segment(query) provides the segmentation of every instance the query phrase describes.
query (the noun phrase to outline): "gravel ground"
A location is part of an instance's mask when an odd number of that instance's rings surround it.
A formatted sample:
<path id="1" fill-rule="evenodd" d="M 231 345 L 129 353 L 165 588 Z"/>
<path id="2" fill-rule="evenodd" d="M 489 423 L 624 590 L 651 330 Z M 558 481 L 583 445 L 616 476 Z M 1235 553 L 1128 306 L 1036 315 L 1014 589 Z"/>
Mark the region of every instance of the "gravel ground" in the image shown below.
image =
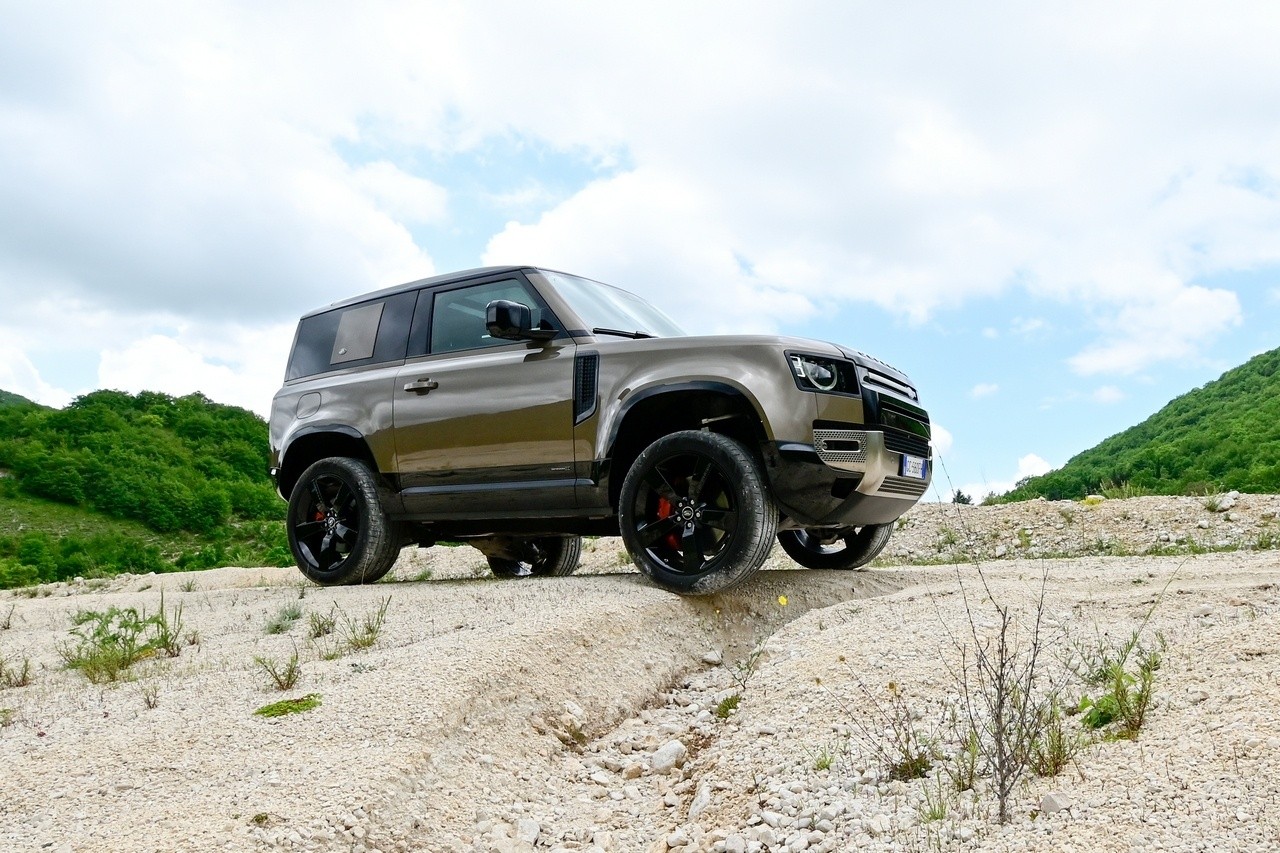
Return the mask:
<path id="1" fill-rule="evenodd" d="M 1244 495 L 1229 509 L 1203 499 L 1146 498 L 1086 505 L 1036 502 L 1008 507 L 919 507 L 889 545 L 889 560 L 943 561 L 963 542 L 984 560 L 941 565 L 891 565 L 855 573 L 799 571 L 776 549 L 765 572 L 733 592 L 688 600 L 654 589 L 626 567 L 615 539 L 592 542 L 577 576 L 493 582 L 477 552 L 465 547 L 407 552 L 388 584 L 335 590 L 302 585 L 293 569 L 233 569 L 53 585 L 27 595 L 0 593 L 0 658 L 11 677 L 30 661 L 30 685 L 0 688 L 0 850 L 635 850 L 1274 850 L 1280 847 L 1280 676 L 1274 642 L 1280 610 L 1280 552 L 1265 550 L 1280 498 Z M 1055 778 L 1026 777 L 1012 792 L 1009 823 L 999 825 L 989 784 L 957 794 L 945 771 L 954 751 L 962 655 L 997 625 L 978 568 L 995 598 L 1027 624 L 1043 594 L 1044 677 L 1059 679 L 1071 705 L 1092 688 L 1068 681 L 1062 664 L 1073 649 L 1098 647 L 1140 631 L 1145 645 L 1165 644 L 1152 707 L 1136 741 L 1095 739 Z M 159 610 L 161 591 L 170 616 L 181 603 L 184 640 L 179 656 L 144 659 L 119 683 L 92 685 L 61 662 L 76 612 L 113 607 Z M 923 781 L 889 779 L 884 732 L 902 712 L 928 740 L 935 764 Z M 343 644 L 340 626 L 374 619 L 386 601 L 385 621 L 372 647 L 354 651 Z M 1108 553 L 1245 548 L 1225 553 L 1028 559 L 1024 555 L 1093 551 L 1103 538 Z M 283 665 L 296 649 L 302 677 L 288 692 L 273 689 L 256 657 Z M 319 708 L 271 720 L 252 713 L 269 702 L 319 693 Z M 303 614 L 280 634 L 267 634 L 267 625 L 291 607 Z M 336 615 L 338 632 L 312 640 L 312 620 Z"/>

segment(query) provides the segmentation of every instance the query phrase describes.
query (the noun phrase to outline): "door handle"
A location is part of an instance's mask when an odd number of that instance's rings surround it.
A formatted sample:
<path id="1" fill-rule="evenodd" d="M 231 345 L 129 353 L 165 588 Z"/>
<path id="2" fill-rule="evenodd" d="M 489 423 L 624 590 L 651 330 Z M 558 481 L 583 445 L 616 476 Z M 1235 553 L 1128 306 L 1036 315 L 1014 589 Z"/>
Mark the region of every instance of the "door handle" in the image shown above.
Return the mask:
<path id="1" fill-rule="evenodd" d="M 438 387 L 438 382 L 430 379 L 421 379 L 409 382 L 404 385 L 404 391 L 409 392 L 423 394 L 428 392 Z"/>

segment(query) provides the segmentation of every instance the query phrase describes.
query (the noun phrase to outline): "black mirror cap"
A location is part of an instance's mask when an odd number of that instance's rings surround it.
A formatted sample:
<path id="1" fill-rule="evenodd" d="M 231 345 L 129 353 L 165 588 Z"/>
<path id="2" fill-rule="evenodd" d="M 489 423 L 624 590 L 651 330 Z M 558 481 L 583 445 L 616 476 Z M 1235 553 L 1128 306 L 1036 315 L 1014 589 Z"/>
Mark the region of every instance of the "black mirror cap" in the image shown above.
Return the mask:
<path id="1" fill-rule="evenodd" d="M 533 327 L 531 309 L 524 304 L 507 300 L 495 300 L 486 305 L 486 328 L 491 337 L 509 340 L 549 340 L 558 333 L 554 328 Z"/>

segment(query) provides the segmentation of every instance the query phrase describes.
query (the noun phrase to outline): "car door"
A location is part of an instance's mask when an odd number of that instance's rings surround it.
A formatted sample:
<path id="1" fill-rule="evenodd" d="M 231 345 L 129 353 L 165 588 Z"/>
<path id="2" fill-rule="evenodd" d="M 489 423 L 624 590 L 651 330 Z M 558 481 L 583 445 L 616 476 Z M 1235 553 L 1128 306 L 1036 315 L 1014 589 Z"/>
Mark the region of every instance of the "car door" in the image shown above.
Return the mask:
<path id="1" fill-rule="evenodd" d="M 485 324 L 485 307 L 493 300 L 510 300 L 530 306 L 536 318 L 563 330 L 534 288 L 520 274 L 506 273 L 496 279 L 421 291 L 410 344 L 410 355 L 397 378 L 393 409 L 397 462 L 406 513 L 426 518 L 460 518 L 495 515 L 526 516 L 566 514 L 574 509 L 573 420 L 572 385 L 574 344 L 566 334 L 546 342 L 510 341 L 489 337 Z"/>

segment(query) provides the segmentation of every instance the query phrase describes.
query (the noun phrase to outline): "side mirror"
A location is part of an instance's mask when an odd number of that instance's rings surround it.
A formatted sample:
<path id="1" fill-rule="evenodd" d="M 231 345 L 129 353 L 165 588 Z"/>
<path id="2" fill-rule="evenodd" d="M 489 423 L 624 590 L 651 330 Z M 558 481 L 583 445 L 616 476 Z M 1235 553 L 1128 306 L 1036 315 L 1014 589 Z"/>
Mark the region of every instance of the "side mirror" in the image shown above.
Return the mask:
<path id="1" fill-rule="evenodd" d="M 537 328 L 533 326 L 531 309 L 523 304 L 506 300 L 495 300 L 486 305 L 486 329 L 491 337 L 509 340 L 548 340 L 556 336 L 557 332 L 554 328 L 545 328 L 541 322 Z"/>

